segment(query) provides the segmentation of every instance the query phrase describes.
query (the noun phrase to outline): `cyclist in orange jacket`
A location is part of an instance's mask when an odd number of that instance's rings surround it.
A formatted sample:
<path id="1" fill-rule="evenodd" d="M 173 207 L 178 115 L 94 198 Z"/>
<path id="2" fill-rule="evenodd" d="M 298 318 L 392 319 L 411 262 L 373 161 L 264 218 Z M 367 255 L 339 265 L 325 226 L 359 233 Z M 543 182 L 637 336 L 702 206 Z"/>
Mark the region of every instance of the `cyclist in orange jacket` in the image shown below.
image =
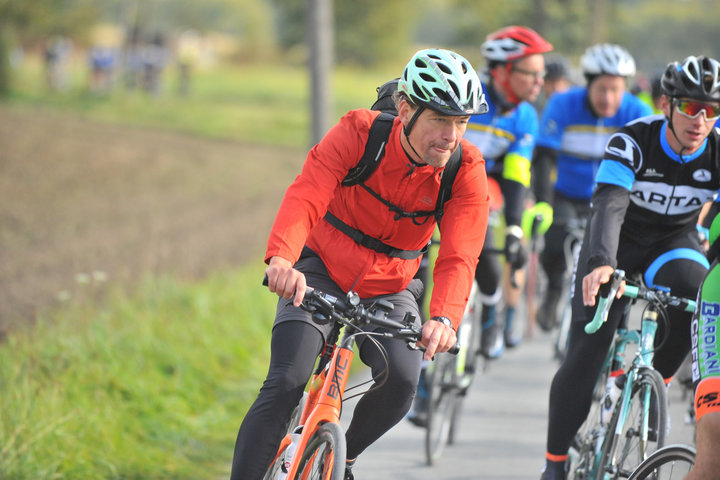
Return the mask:
<path id="1" fill-rule="evenodd" d="M 435 205 L 444 168 L 454 151 L 462 146 L 461 163 L 439 225 L 442 241 L 434 269 L 434 286 L 430 303 L 431 320 L 424 324 L 422 343 L 427 349 L 424 355 L 427 359 L 452 347 L 471 287 L 472 280 L 487 225 L 489 199 L 484 164 L 480 151 L 462 138 L 470 116 L 488 111 L 478 76 L 468 61 L 450 50 L 430 49 L 417 52 L 406 66 L 394 96 L 398 111 L 381 163 L 362 185 L 342 186 L 341 181 L 363 154 L 371 124 L 379 112 L 359 109 L 347 113 L 309 153 L 301 172 L 286 192 L 268 241 L 266 256 L 269 289 L 280 296 L 272 335 L 270 369 L 258 396 L 241 424 L 235 448 L 231 478 L 248 480 L 261 479 L 275 453 L 293 409 L 301 397 L 316 358 L 332 325 L 316 325 L 305 310 L 298 308 L 308 285 L 340 297 L 351 288 L 367 303 L 380 296 L 396 305 L 389 317 L 400 320 L 408 310 L 420 319 L 416 297 L 407 288 L 419 267 L 420 258 L 436 227 Z M 358 455 L 405 416 L 410 407 L 420 373 L 421 353 L 409 350 L 403 341 L 380 339 L 389 356 L 387 381 L 366 393 L 358 403 L 346 434 L 348 465 L 346 479 L 352 479 L 351 467 Z M 385 370 L 386 362 L 373 343 L 359 340 L 360 358 L 369 365 L 375 378 Z M 358 233 L 354 239 L 329 222 L 327 213 Z"/>

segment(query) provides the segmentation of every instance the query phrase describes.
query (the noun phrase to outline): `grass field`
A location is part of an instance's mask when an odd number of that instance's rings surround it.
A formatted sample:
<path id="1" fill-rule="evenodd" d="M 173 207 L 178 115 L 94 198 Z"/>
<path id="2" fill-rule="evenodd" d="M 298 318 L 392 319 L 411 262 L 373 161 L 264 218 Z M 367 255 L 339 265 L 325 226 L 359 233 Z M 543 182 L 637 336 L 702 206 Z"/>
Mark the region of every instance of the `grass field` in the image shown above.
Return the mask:
<path id="1" fill-rule="evenodd" d="M 10 99 L 12 103 L 39 106 L 82 115 L 88 118 L 132 126 L 159 127 L 215 138 L 220 138 L 282 146 L 306 148 L 309 144 L 310 121 L 309 74 L 306 69 L 289 65 L 227 65 L 207 70 L 199 70 L 193 79 L 190 94 L 185 97 L 178 96 L 174 87 L 173 70 L 166 71 L 160 95 L 154 97 L 140 91 L 123 89 L 122 78 L 118 78 L 115 87 L 107 96 L 93 95 L 88 88 L 87 74 L 82 64 L 74 63 L 69 73 L 68 92 L 48 94 L 45 84 L 42 65 L 39 61 L 30 59 L 16 74 L 16 86 Z M 369 107 L 374 101 L 376 87 L 400 73 L 368 70 L 339 69 L 332 75 L 330 96 L 334 114 L 332 124 L 345 112 L 353 108 Z"/>
<path id="2" fill-rule="evenodd" d="M 170 87 L 158 98 L 119 89 L 107 97 L 95 97 L 85 90 L 82 70 L 75 73 L 73 87 L 66 93 L 46 94 L 38 64 L 29 64 L 20 73 L 18 88 L 0 109 L 0 141 L 3 145 L 0 214 L 0 318 L 0 390 L 0 476 L 3 480 L 82 479 L 214 479 L 227 477 L 237 428 L 265 373 L 275 298 L 259 285 L 263 267 L 259 257 L 281 193 L 300 168 L 308 142 L 307 76 L 302 69 L 284 66 L 228 67 L 198 75 L 190 98 L 173 97 Z M 342 71 L 333 76 L 337 112 L 372 104 L 376 87 L 388 77 L 382 73 Z M 8 314 L 27 322 L 2 331 Z M 14 301 L 26 306 L 10 313 L 7 306 Z"/>

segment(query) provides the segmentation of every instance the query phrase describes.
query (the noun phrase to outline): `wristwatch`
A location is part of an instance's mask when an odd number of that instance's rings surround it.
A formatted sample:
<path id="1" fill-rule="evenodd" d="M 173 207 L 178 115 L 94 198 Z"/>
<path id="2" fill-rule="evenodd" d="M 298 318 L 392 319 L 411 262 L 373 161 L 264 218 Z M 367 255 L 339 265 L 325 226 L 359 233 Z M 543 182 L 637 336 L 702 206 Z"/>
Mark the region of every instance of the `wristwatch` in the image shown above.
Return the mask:
<path id="1" fill-rule="evenodd" d="M 435 316 L 430 319 L 436 321 L 437 321 L 442 323 L 448 327 L 454 330 L 453 325 L 450 319 L 444 316 Z"/>

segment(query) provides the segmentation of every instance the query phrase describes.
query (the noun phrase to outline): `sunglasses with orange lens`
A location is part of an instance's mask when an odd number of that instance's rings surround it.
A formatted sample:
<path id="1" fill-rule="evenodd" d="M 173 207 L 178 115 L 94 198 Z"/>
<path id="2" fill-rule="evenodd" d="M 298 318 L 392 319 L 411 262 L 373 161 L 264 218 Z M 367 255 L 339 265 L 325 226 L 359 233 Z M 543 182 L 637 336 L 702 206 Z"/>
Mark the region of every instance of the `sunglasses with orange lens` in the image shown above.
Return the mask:
<path id="1" fill-rule="evenodd" d="M 704 114 L 706 120 L 714 120 L 720 117 L 720 105 L 687 100 L 675 100 L 674 104 L 678 112 L 689 118 L 693 119 L 697 117 L 701 114 Z"/>

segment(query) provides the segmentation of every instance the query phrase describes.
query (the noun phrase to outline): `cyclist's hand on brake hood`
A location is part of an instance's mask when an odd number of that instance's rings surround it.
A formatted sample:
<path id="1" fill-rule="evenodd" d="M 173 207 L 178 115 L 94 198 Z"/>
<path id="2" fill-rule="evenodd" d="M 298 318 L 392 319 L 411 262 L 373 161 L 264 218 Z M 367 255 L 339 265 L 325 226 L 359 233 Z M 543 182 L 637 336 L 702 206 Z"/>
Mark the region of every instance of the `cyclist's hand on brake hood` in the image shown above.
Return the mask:
<path id="1" fill-rule="evenodd" d="M 268 268 L 265 270 L 268 280 L 268 287 L 270 291 L 276 293 L 282 298 L 289 299 L 293 298 L 293 305 L 299 307 L 304 297 L 307 286 L 304 274 L 293 268 L 290 261 L 281 257 L 275 256 L 270 259 Z"/>
<path id="2" fill-rule="evenodd" d="M 583 292 L 583 302 L 585 306 L 595 306 L 595 299 L 601 285 L 607 283 L 614 271 L 614 267 L 607 265 L 597 267 L 583 278 L 582 288 Z M 616 293 L 616 298 L 620 298 L 624 291 L 624 281 Z"/>
<path id="3" fill-rule="evenodd" d="M 424 323 L 422 330 L 422 339 L 420 343 L 426 350 L 423 357 L 426 360 L 431 360 L 436 353 L 446 352 L 456 344 L 457 340 L 456 334 L 454 330 L 440 321 L 431 320 Z"/>

